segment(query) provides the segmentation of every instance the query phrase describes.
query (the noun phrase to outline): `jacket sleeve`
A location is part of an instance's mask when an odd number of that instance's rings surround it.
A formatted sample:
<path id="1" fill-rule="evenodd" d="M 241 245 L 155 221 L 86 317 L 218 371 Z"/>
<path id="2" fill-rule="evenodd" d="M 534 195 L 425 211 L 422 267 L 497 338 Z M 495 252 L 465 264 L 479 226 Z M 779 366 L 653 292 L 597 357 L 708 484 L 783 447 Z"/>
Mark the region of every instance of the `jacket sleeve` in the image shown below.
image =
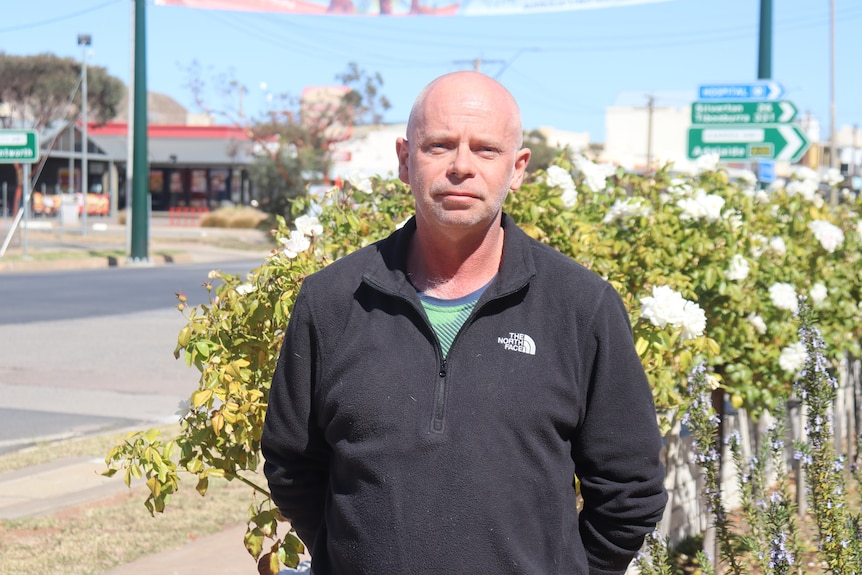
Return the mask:
<path id="1" fill-rule="evenodd" d="M 283 516 L 287 518 L 303 543 L 311 551 L 316 535 L 322 524 L 329 472 L 330 450 L 315 419 L 314 398 L 315 381 L 319 370 L 317 341 L 306 290 L 301 288 L 292 312 L 273 378 L 261 442 L 262 453 L 265 459 L 264 471 L 267 478 L 272 498 Z"/>
<path id="2" fill-rule="evenodd" d="M 662 516 L 667 499 L 664 483 L 665 474 L 660 455 L 662 445 L 651 391 L 640 360 L 635 350 L 630 323 L 621 298 L 611 286 L 607 285 L 600 297 L 581 347 L 583 366 L 582 376 L 588 383 L 582 392 L 585 406 L 581 428 L 574 439 L 573 456 L 584 502 L 579 528 L 587 556 L 591 575 L 622 575 L 642 545 L 646 535 L 653 531 Z"/>

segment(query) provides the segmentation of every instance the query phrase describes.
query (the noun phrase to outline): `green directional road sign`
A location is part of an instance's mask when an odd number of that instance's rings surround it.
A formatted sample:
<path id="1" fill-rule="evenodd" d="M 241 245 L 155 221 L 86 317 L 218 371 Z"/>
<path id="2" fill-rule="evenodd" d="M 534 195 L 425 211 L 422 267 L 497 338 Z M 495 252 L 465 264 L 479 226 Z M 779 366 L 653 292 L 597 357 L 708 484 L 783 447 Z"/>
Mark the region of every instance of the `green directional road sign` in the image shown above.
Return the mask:
<path id="1" fill-rule="evenodd" d="M 797 109 L 790 101 L 741 102 L 699 101 L 693 104 L 691 110 L 691 124 L 779 124 L 791 122 L 797 116 Z"/>
<path id="2" fill-rule="evenodd" d="M 38 161 L 39 156 L 38 133 L 33 130 L 0 130 L 0 163 L 34 163 Z"/>
<path id="3" fill-rule="evenodd" d="M 709 154 L 718 154 L 721 160 L 746 161 L 756 159 L 771 159 L 780 161 L 797 162 L 809 147 L 810 143 L 800 128 L 794 125 L 724 125 L 715 127 L 694 127 L 689 129 L 688 138 L 688 158 L 693 159 Z"/>

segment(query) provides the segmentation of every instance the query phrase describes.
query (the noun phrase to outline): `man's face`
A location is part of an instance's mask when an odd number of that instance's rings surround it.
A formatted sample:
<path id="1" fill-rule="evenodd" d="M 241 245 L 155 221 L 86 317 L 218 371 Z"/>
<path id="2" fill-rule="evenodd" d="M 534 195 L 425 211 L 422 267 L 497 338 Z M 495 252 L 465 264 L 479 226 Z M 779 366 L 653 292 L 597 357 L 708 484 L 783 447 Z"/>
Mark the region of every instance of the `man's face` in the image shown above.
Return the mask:
<path id="1" fill-rule="evenodd" d="M 502 205 L 509 191 L 520 187 L 529 157 L 529 150 L 516 148 L 520 140 L 517 110 L 509 96 L 497 86 L 481 83 L 478 87 L 450 81 L 432 88 L 418 110 L 407 140 L 398 139 L 399 179 L 409 184 L 416 201 L 417 219 L 422 223 L 442 228 L 469 228 L 488 225 L 500 216 Z"/>

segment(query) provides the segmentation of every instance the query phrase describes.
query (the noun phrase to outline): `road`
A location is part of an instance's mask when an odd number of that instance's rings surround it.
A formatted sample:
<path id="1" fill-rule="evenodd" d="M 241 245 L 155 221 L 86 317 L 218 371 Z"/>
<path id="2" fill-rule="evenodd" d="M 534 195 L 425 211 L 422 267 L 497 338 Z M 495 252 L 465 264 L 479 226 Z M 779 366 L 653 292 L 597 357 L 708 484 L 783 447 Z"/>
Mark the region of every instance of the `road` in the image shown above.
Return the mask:
<path id="1" fill-rule="evenodd" d="M 110 429 L 160 424 L 175 420 L 176 405 L 197 387 L 198 371 L 173 358 L 177 334 L 186 321 L 176 307 L 176 293 L 183 292 L 193 305 L 209 301 L 203 285 L 211 268 L 243 275 L 261 263 L 260 258 L 225 263 L 174 264 L 150 267 L 126 267 L 79 271 L 4 274 L 0 278 L 0 453 L 15 450 L 43 440 L 81 435 Z"/>

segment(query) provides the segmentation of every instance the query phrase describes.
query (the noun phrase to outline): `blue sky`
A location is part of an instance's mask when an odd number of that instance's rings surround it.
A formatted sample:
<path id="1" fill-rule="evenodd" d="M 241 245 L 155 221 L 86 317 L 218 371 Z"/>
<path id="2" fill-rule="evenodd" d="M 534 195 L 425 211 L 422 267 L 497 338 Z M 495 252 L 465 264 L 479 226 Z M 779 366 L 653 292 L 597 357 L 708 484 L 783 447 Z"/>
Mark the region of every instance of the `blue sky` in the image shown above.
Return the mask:
<path id="1" fill-rule="evenodd" d="M 592 141 L 604 140 L 604 110 L 623 97 L 628 104 L 645 105 L 650 94 L 656 95 L 656 105 L 682 105 L 694 100 L 699 85 L 721 83 L 745 83 L 757 80 L 759 0 L 669 0 L 638 5 L 530 15 L 502 16 L 409 17 L 313 16 L 206 10 L 147 4 L 148 90 L 166 93 L 196 112 L 187 70 L 196 61 L 213 87 L 218 76 L 231 76 L 248 88 L 243 104 L 246 112 L 263 109 L 268 93 L 298 95 L 306 85 L 331 85 L 352 60 L 368 72 L 380 72 L 384 81 L 383 92 L 394 104 L 384 118 L 390 122 L 405 122 L 416 93 L 432 78 L 450 71 L 473 68 L 474 59 L 481 59 L 480 70 L 504 82 L 521 104 L 525 128 L 545 126 L 590 134 Z M 86 32 L 94 38 L 87 61 L 128 82 L 131 66 L 131 0 L 2 0 L 0 51 L 19 55 L 47 52 L 81 59 L 76 35 Z M 773 0 L 772 78 L 784 87 L 785 98 L 820 121 L 823 137 L 828 138 L 830 121 L 830 3 L 805 0 Z M 835 106 L 837 127 L 862 123 L 862 1 L 835 0 Z M 212 93 L 206 97 L 213 107 L 238 106 L 238 100 L 228 104 Z"/>

